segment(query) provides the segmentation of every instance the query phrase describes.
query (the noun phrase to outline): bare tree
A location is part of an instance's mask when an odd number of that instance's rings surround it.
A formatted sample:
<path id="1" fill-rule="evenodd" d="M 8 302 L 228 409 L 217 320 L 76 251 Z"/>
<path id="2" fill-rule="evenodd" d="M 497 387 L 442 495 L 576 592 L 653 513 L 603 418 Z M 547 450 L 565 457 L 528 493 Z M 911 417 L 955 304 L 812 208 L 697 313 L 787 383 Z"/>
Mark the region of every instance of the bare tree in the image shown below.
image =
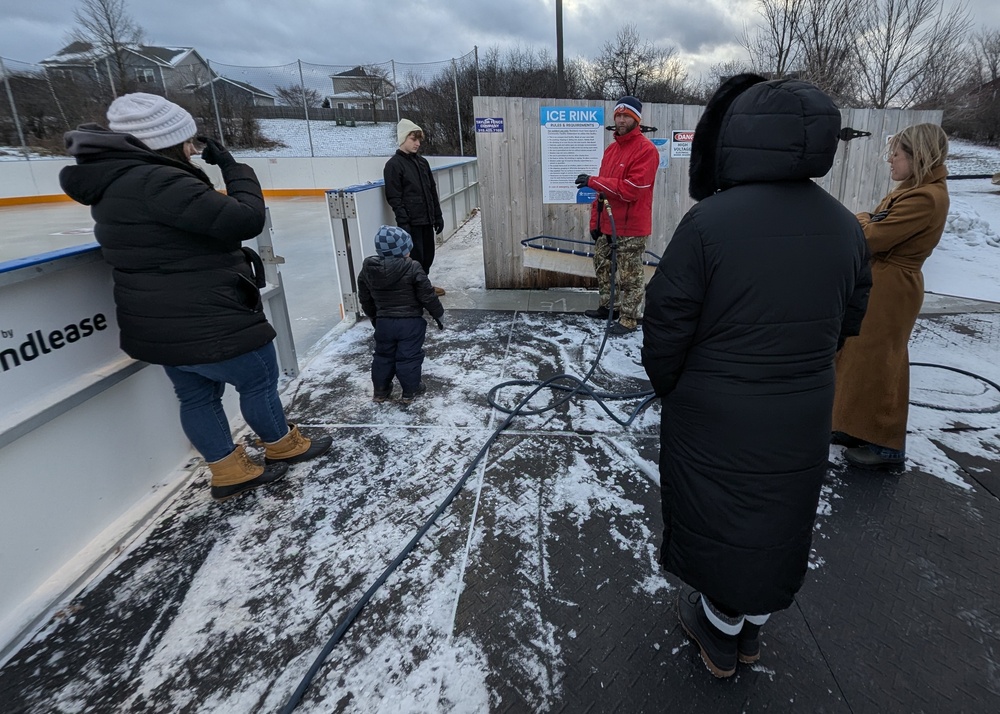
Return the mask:
<path id="1" fill-rule="evenodd" d="M 857 75 L 856 56 L 853 45 L 856 37 L 862 30 L 859 24 L 854 0 L 805 0 L 799 26 L 799 41 L 801 48 L 800 77 L 815 84 L 833 96 L 843 99 L 854 98 Z"/>
<path id="2" fill-rule="evenodd" d="M 944 0 L 871 0 L 866 5 L 854 7 L 863 14 L 863 31 L 859 34 L 855 47 L 857 54 L 860 98 L 874 108 L 885 108 L 893 105 L 909 107 L 918 96 L 920 84 L 925 73 L 939 71 L 933 65 L 947 62 L 943 54 L 951 55 L 952 44 L 963 42 L 970 22 L 966 5 L 961 1 L 949 12 L 945 13 L 943 6 Z"/>
<path id="3" fill-rule="evenodd" d="M 79 7 L 73 12 L 78 26 L 73 33 L 74 39 L 90 44 L 96 54 L 107 58 L 114 66 L 113 72 L 117 77 L 117 91 L 124 93 L 128 91 L 130 83 L 127 73 L 126 60 L 126 49 L 141 44 L 144 32 L 127 11 L 126 0 L 79 0 Z"/>
<path id="4" fill-rule="evenodd" d="M 807 0 L 758 0 L 758 12 L 763 19 L 763 24 L 752 31 L 744 29 L 742 43 L 749 55 L 753 70 L 767 77 L 774 78 L 781 78 L 797 67 L 801 50 L 801 30 L 800 26 Z"/>
<path id="5" fill-rule="evenodd" d="M 304 88 L 299 83 L 287 86 L 279 86 L 275 87 L 275 93 L 282 103 L 288 106 L 295 107 L 303 107 L 303 100 L 308 108 L 319 108 L 323 101 L 323 97 L 320 92 L 312 88 Z"/>
<path id="6" fill-rule="evenodd" d="M 707 103 L 723 82 L 733 76 L 752 71 L 749 65 L 744 60 L 733 59 L 714 64 L 709 69 L 706 76 L 695 89 L 694 98 L 699 103 Z"/>
<path id="7" fill-rule="evenodd" d="M 975 37 L 973 41 L 976 78 L 981 85 L 990 82 L 1000 79 L 1000 30 L 981 30 Z"/>
<path id="8" fill-rule="evenodd" d="M 349 91 L 365 99 L 371 106 L 373 123 L 378 124 L 378 111 L 385 99 L 393 94 L 394 86 L 391 81 L 389 71 L 385 66 L 377 65 L 365 65 L 358 68 L 358 73 L 347 82 L 346 86 Z"/>
<path id="9" fill-rule="evenodd" d="M 604 43 L 601 54 L 594 62 L 596 69 L 603 77 L 604 97 L 611 99 L 622 95 L 643 96 L 656 82 L 676 80 L 680 66 L 676 60 L 677 48 L 661 48 L 641 38 L 635 24 L 627 24 L 619 30 L 614 41 Z"/>

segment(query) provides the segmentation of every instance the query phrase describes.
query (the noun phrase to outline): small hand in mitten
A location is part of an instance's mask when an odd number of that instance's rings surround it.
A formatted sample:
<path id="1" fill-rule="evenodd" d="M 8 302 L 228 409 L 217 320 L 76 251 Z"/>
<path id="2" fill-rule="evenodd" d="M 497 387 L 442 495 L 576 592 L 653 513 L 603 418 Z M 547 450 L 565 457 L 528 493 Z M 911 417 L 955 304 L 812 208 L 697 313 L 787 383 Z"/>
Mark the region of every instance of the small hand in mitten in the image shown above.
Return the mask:
<path id="1" fill-rule="evenodd" d="M 443 232 L 444 228 L 444 223 L 442 219 L 437 219 L 434 224 L 434 232 L 439 235 Z"/>
<path id="2" fill-rule="evenodd" d="M 217 165 L 221 168 L 227 167 L 236 163 L 235 159 L 222 143 L 211 137 L 204 137 L 198 137 L 198 140 L 206 145 L 202 152 L 201 156 L 202 160 L 211 165 Z"/>
<path id="3" fill-rule="evenodd" d="M 595 228 L 590 230 L 590 235 L 592 239 L 596 242 L 602 235 L 601 231 Z"/>
<path id="4" fill-rule="evenodd" d="M 582 173 L 576 178 L 575 183 L 579 189 L 587 186 L 591 177 L 588 174 Z"/>
<path id="5" fill-rule="evenodd" d="M 443 330 L 445 328 L 444 327 L 440 318 L 434 318 L 439 330 Z"/>

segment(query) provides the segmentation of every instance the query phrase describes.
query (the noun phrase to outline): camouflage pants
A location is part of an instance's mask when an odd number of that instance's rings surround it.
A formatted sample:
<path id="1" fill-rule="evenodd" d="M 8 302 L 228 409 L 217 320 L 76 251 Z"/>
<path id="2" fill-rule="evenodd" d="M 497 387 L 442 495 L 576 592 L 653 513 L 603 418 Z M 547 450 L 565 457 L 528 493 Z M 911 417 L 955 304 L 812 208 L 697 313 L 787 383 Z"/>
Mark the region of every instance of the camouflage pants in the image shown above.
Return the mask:
<path id="1" fill-rule="evenodd" d="M 620 322 L 627 327 L 635 327 L 639 309 L 644 299 L 645 279 L 642 262 L 642 256 L 645 250 L 647 236 L 618 237 L 617 262 L 617 271 L 615 285 L 616 306 L 620 311 Z M 594 252 L 594 266 L 599 288 L 600 302 L 601 307 L 610 307 L 610 289 L 611 255 L 610 242 L 608 236 L 601 236 L 596 240 Z"/>

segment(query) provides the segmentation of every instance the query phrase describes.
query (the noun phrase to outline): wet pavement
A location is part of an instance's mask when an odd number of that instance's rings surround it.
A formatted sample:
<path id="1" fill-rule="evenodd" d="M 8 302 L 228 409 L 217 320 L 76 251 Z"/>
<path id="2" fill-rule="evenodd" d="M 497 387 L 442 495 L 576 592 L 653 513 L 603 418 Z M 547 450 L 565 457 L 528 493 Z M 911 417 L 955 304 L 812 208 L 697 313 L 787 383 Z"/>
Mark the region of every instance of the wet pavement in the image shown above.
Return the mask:
<path id="1" fill-rule="evenodd" d="M 519 418 L 495 440 L 478 468 L 472 462 L 504 417 L 485 402 L 488 388 L 508 379 L 543 379 L 564 371 L 582 375 L 597 356 L 602 326 L 578 314 L 523 311 L 480 306 L 502 297 L 470 291 L 445 298 L 447 330 L 427 332 L 426 396 L 409 405 L 371 402 L 371 327 L 364 321 L 327 340 L 286 394 L 291 414 L 306 430 L 324 428 L 336 437 L 330 454 L 293 468 L 283 482 L 222 504 L 211 503 L 203 465 L 140 537 L 0 669 L 0 712 L 273 712 L 281 709 L 333 631 L 467 471 L 470 475 L 455 499 L 332 650 L 296 712 L 991 712 L 1000 710 L 1000 397 L 999 316 L 994 306 L 931 297 L 910 344 L 914 367 L 907 471 L 893 476 L 851 469 L 835 446 L 817 517 L 810 571 L 792 607 L 773 616 L 764 629 L 761 660 L 722 682 L 711 677 L 676 621 L 679 582 L 662 574 L 655 561 L 661 527 L 656 469 L 659 411 L 656 403 L 625 428 L 594 403 L 579 397 L 543 414 Z M 638 335 L 610 341 L 593 378 L 604 390 L 620 393 L 643 389 Z M 525 389 L 506 387 L 497 400 L 511 405 Z M 638 403 L 633 399 L 608 405 L 621 416 Z M 593 302 L 593 294 L 570 293 L 569 301 Z"/>

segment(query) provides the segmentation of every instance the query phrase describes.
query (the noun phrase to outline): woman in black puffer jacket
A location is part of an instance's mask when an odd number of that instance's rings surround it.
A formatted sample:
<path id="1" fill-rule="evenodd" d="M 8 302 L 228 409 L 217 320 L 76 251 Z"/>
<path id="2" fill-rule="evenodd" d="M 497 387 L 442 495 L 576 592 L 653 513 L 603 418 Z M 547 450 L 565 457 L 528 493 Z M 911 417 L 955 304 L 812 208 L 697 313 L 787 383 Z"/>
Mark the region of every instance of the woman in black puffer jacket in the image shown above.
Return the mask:
<path id="1" fill-rule="evenodd" d="M 108 109 L 109 130 L 92 123 L 66 134 L 67 150 L 78 162 L 59 173 L 62 187 L 71 198 L 90 207 L 103 256 L 113 266 L 114 294 L 122 349 L 133 358 L 164 366 L 178 396 L 183 430 L 212 468 L 212 497 L 222 500 L 281 477 L 290 463 L 318 456 L 329 448 L 333 440 L 328 435 L 311 441 L 286 421 L 277 391 L 278 366 L 272 342 L 276 334 L 264 315 L 259 287 L 263 278 L 259 256 L 241 245 L 264 229 L 265 209 L 261 188 L 251 167 L 238 163 L 216 140 L 205 138 L 204 161 L 220 166 L 228 195 L 215 191 L 207 175 L 189 161 L 195 153 L 196 123 L 185 109 L 156 95 L 137 93 L 117 98 Z M 221 400 L 227 382 L 239 391 L 242 416 L 265 444 L 265 466 L 252 462 L 242 446 L 235 446 Z"/>
<path id="2" fill-rule="evenodd" d="M 854 215 L 810 179 L 827 174 L 835 159 L 841 118 L 832 100 L 815 86 L 798 80 L 765 81 L 756 75 L 736 75 L 717 91 L 697 125 L 690 164 L 690 194 L 698 202 L 680 222 L 647 288 L 641 359 L 662 405 L 660 469 L 664 531 L 661 563 L 698 592 L 679 601 L 680 620 L 715 676 L 731 676 L 738 660 L 750 663 L 759 657 L 758 631 L 770 612 L 788 607 L 805 579 L 820 488 L 826 471 L 834 386 L 834 356 L 846 337 L 858 334 L 872 283 L 866 245 Z"/>

